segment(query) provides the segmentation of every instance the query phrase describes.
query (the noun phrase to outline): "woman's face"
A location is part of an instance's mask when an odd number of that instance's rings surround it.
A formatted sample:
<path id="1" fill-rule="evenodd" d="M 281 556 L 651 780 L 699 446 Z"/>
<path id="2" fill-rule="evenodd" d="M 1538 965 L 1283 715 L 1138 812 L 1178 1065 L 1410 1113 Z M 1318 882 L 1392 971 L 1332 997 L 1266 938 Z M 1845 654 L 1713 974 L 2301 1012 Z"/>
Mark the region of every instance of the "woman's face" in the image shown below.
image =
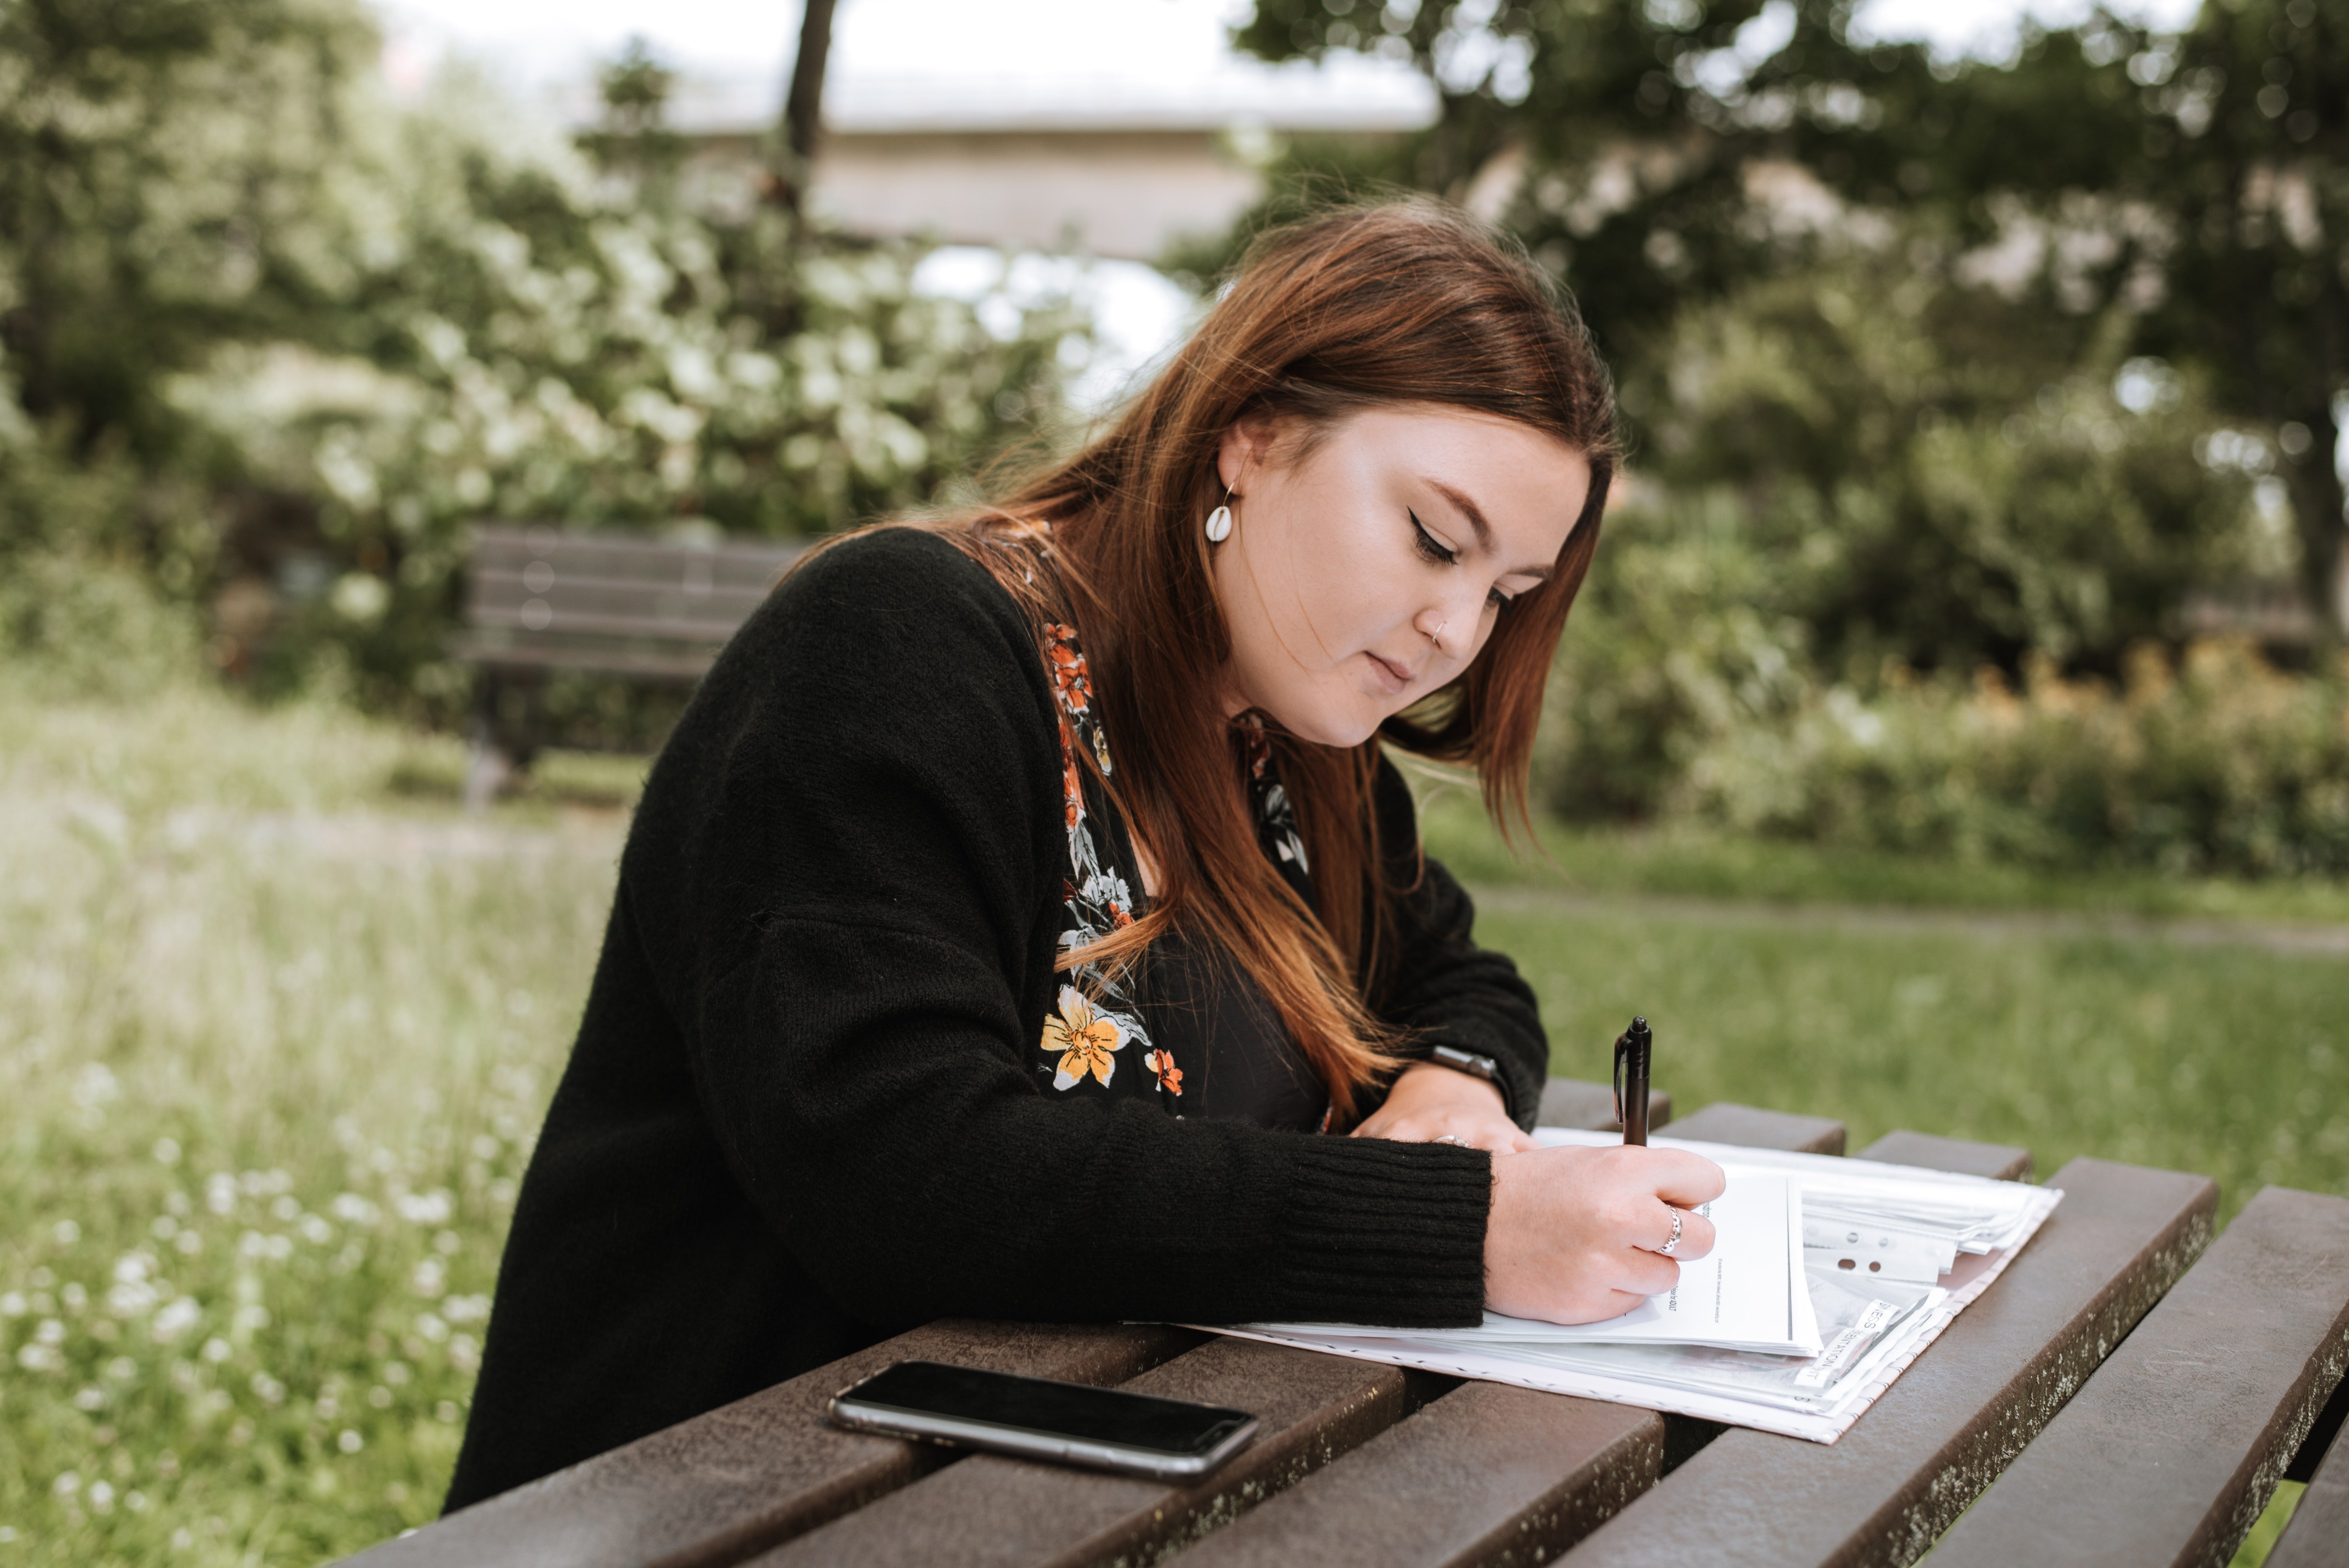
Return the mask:
<path id="1" fill-rule="evenodd" d="M 1233 641 L 1224 700 L 1229 713 L 1258 708 L 1301 739 L 1347 748 L 1365 741 L 1383 720 L 1453 680 L 1479 653 L 1510 597 L 1530 590 L 1548 576 L 1590 489 L 1589 464 L 1578 451 L 1524 424 L 1445 407 L 1403 404 L 1349 415 L 1297 459 L 1297 430 L 1254 420 L 1233 427 L 1221 444 L 1219 475 L 1232 490 L 1233 532 L 1212 554 L 1215 585 Z"/>

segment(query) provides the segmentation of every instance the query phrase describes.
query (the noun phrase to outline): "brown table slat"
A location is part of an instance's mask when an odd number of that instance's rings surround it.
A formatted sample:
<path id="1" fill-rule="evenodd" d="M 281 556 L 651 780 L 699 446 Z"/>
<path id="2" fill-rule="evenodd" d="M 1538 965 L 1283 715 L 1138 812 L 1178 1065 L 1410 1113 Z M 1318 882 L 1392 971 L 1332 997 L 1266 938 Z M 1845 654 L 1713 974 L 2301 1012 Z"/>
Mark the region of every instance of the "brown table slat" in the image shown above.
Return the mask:
<path id="1" fill-rule="evenodd" d="M 2349 1200 L 2269 1186 L 2255 1195 L 2191 1270 L 1936 1547 L 1936 1568 L 2023 1562 L 2126 1565 L 2225 1564 L 2257 1519 L 2349 1361 Z"/>
<path id="2" fill-rule="evenodd" d="M 1291 1491 L 1273 1498 L 1176 1558 L 1177 1568 L 1278 1568 L 1302 1562 L 1447 1568 L 1541 1562 L 1577 1542 L 1657 1481 L 1663 1452 L 1664 1422 L 1652 1411 L 1491 1383 L 1471 1382 L 1444 1396 Z"/>
<path id="3" fill-rule="evenodd" d="M 2331 1432 L 2312 1432 L 2309 1444 L 2329 1439 L 2329 1448 L 2315 1455 L 2304 1451 L 2294 1462 L 2293 1470 L 2303 1475 L 2308 1483 L 2283 1532 L 2268 1556 L 2265 1568 L 2337 1568 L 2344 1557 L 2344 1542 L 2349 1542 L 2349 1443 L 2339 1439 L 2337 1427 Z M 2349 1384 L 2346 1377 L 2333 1398 L 2337 1406 Z"/>
<path id="4" fill-rule="evenodd" d="M 1903 1130 L 1889 1132 L 1859 1152 L 1858 1157 L 1875 1161 L 1964 1173 L 1998 1180 L 2028 1180 L 2032 1167 L 2032 1155 L 2026 1149 L 1951 1139 Z"/>
<path id="5" fill-rule="evenodd" d="M 1181 1568 L 1237 1568 L 1313 1560 L 1429 1568 L 1538 1562 L 1573 1544 L 1656 1482 L 1663 1460 L 1666 1418 L 1639 1408 L 1494 1384 L 1470 1381 L 1288 1492 L 1269 1501 L 1180 1557 Z M 1578 1125 L 1563 1119 L 1579 1106 L 1612 1125 L 1612 1094 L 1609 1087 L 1553 1078 L 1544 1098 L 1546 1125 Z M 1783 1118 L 1747 1124 L 1803 1144 L 1822 1137 L 1809 1119 Z"/>
<path id="6" fill-rule="evenodd" d="M 1738 1145 L 1840 1155 L 1846 1150 L 1846 1130 L 1842 1123 L 1829 1119 L 1796 1115 L 1728 1102 L 1714 1102 L 1680 1119 L 1671 1128 L 1672 1137 Z"/>
<path id="7" fill-rule="evenodd" d="M 1160 1326 L 1075 1327 L 941 1320 L 450 1516 L 416 1534 L 385 1543 L 350 1561 L 374 1568 L 499 1565 L 502 1568 L 718 1568 L 821 1524 L 949 1464 L 960 1456 L 936 1446 L 843 1431 L 824 1419 L 824 1404 L 841 1388 L 902 1358 L 926 1358 L 1101 1385 L 1120 1383 L 1201 1343 L 1203 1335 Z"/>
<path id="8" fill-rule="evenodd" d="M 1595 1130 L 1618 1130 L 1613 1093 L 1610 1085 L 1552 1077 L 1546 1086 L 1536 1119 L 1537 1125 Z M 1651 1088 L 1650 1097 L 1650 1128 L 1661 1129 L 1671 1119 L 1671 1099 L 1668 1092 Z"/>
<path id="9" fill-rule="evenodd" d="M 1218 1338 L 1132 1381 L 1135 1391 L 1248 1408 L 1263 1421 L 1259 1438 L 1206 1480 L 1188 1488 L 978 1454 L 756 1559 L 758 1568 L 791 1565 L 923 1564 L 926 1568 L 1062 1568 L 1081 1564 L 1150 1562 L 1295 1482 L 1398 1420 L 1405 1408 L 1405 1376 L 1400 1368 L 1237 1339 Z"/>
<path id="10" fill-rule="evenodd" d="M 2026 1444 L 2201 1252 L 2209 1240 L 2217 1187 L 2201 1176 L 2075 1159 L 2051 1181 L 2067 1195 L 2031 1244 L 1835 1446 L 1742 1429 L 1727 1430 L 1567 1556 L 1570 1568 L 1680 1568 L 1759 1564 L 1904 1564 L 1913 1562 Z"/>

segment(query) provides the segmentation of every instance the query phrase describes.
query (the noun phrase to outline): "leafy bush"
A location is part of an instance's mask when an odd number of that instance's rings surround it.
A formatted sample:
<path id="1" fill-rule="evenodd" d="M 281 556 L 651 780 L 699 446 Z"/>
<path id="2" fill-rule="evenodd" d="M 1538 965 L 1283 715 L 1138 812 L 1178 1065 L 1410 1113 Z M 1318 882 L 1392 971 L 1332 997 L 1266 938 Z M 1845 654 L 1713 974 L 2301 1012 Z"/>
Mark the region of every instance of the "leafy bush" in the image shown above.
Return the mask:
<path id="1" fill-rule="evenodd" d="M 637 67 L 591 156 L 460 69 L 402 105 L 377 79 L 375 27 L 354 0 L 131 0 L 98 20 L 90 0 L 0 15 L 0 48 L 43 65 L 0 80 L 0 190 L 14 218 L 0 238 L 0 553 L 43 544 L 146 567 L 167 596 L 215 603 L 217 662 L 276 686 L 347 686 L 369 701 L 448 717 L 469 681 L 444 660 L 467 522 L 479 518 L 770 535 L 818 532 L 933 500 L 982 463 L 1050 426 L 1088 335 L 1067 297 L 1003 289 L 976 301 L 935 297 L 916 287 L 923 246 L 854 242 L 803 227 L 761 200 L 746 165 L 689 178 L 645 91 L 667 77 Z M 101 506 L 52 506 L 59 484 L 114 485 Z M 91 41 L 128 26 L 139 46 L 109 52 Z"/>
<path id="2" fill-rule="evenodd" d="M 2199 648 L 2170 676 L 2179 605 L 2197 585 L 2289 572 L 2296 550 L 2250 436 L 2224 431 L 2194 387 L 2150 361 L 2056 363 L 2012 339 L 2018 324 L 1995 295 L 1917 286 L 1865 253 L 1749 289 L 1688 316 L 1669 355 L 1668 388 L 1648 385 L 1650 443 L 1637 459 L 1559 660 L 1539 764 L 1543 798 L 1572 819 L 1687 817 L 1771 834 L 2061 865 L 2096 861 L 2260 874 L 2349 866 L 2341 813 L 2349 796 L 2341 683 L 2282 675 L 2245 649 Z M 1972 338 L 2001 344 L 1997 356 L 1958 353 Z"/>
<path id="3" fill-rule="evenodd" d="M 2240 643 L 2197 643 L 2178 664 L 2155 645 L 2137 651 L 2123 684 L 2064 679 L 2041 661 L 2018 690 L 1987 668 L 1972 683 L 1895 677 L 1871 698 L 1842 685 L 1810 693 L 1780 722 L 1729 729 L 1695 751 L 1676 787 L 1673 810 L 1747 831 L 2049 866 L 2122 862 L 2176 872 L 2261 875 L 2349 872 L 2349 660 L 2326 679 L 2281 674 Z"/>

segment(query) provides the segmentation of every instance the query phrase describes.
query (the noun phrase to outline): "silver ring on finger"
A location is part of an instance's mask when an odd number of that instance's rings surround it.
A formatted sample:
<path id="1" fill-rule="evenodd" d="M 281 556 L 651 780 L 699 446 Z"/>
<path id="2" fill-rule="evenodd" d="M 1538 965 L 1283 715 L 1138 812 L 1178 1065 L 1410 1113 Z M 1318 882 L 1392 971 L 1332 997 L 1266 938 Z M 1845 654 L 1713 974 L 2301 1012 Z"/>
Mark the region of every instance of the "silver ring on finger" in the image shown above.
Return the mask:
<path id="1" fill-rule="evenodd" d="M 1469 1147 L 1467 1140 L 1455 1135 L 1446 1134 L 1435 1138 L 1431 1141 L 1464 1147 Z"/>
<path id="2" fill-rule="evenodd" d="M 1668 1207 L 1671 1216 L 1671 1228 L 1669 1239 L 1656 1250 L 1660 1254 L 1668 1256 L 1672 1253 L 1682 1238 L 1683 1227 L 1683 1215 L 1680 1209 Z"/>

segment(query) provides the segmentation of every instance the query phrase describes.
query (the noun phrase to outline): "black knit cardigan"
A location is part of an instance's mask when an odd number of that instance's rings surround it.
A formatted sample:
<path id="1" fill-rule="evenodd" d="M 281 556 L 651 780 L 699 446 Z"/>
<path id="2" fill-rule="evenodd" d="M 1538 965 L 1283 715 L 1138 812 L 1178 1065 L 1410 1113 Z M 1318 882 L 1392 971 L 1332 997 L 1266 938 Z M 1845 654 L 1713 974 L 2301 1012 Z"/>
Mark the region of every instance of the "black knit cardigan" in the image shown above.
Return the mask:
<path id="1" fill-rule="evenodd" d="M 988 573 L 935 535 L 885 529 L 837 546 L 788 579 L 733 639 L 692 700 L 653 769 L 620 861 L 615 904 L 576 1042 L 521 1188 L 450 1507 L 458 1508 L 750 1393 L 941 1315 L 1050 1321 L 1347 1320 L 1436 1327 L 1478 1320 L 1491 1160 L 1480 1150 L 1295 1133 L 1164 1112 L 1145 1100 L 1053 1098 L 1033 1068 L 1054 975 L 1067 848 L 1055 707 L 1033 627 Z M 1371 1005 L 1426 1048 L 1447 1042 L 1497 1059 L 1516 1119 L 1530 1126 L 1547 1069 L 1547 1047 L 1531 994 L 1507 960 L 1473 946 L 1468 897 L 1431 861 L 1405 904 L 1397 961 Z M 1411 796 L 1390 766 L 1375 797 L 1386 844 L 1416 846 Z"/>

